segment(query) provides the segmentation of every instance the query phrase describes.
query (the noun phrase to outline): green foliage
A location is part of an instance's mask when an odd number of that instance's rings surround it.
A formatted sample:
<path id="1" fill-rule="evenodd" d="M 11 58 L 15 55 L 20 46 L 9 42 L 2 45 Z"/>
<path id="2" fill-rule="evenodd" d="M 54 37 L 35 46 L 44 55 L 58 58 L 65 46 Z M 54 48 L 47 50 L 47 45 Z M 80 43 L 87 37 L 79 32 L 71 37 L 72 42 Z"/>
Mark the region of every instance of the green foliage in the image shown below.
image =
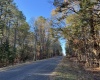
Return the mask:
<path id="1" fill-rule="evenodd" d="M 19 50 L 21 52 L 24 54 L 29 53 L 28 52 L 31 48 L 32 47 L 34 46 L 32 44 L 30 48 L 30 43 L 32 43 L 33 42 L 33 36 L 31 40 L 31 38 L 28 38 L 34 35 L 32 34 L 34 33 L 29 32 L 30 28 L 27 22 L 25 21 L 26 19 L 22 12 L 23 11 L 19 11 L 14 2 L 12 1 L 14 0 L 0 0 L 0 63 L 2 63 L 2 66 L 0 64 L 0 67 L 13 63 L 12 64 L 16 61 L 16 59 L 18 60 L 17 58 L 19 58 Z M 27 47 L 25 47 L 26 45 L 27 43 Z M 20 56 L 21 57 L 23 57 L 23 55 Z M 24 49 L 26 50 L 25 52 L 24 50 Z M 24 51 L 24 52 L 24 53 L 22 52 Z M 32 52 L 31 50 L 30 52 Z M 33 57 L 32 55 L 31 57 Z M 27 60 L 26 58 L 25 60 Z M 19 60 L 20 61 L 20 58 Z"/>
<path id="2" fill-rule="evenodd" d="M 5 42 L 4 41 L 2 45 L 0 45 L 0 62 L 5 63 L 5 61 L 10 62 L 8 63 L 13 63 L 14 61 L 14 55 L 15 55 L 13 51 L 11 46 L 10 46 L 8 41 Z"/>
<path id="3" fill-rule="evenodd" d="M 99 38 L 100 34 L 100 28 L 99 30 L 100 22 L 100 13 L 99 15 L 100 9 L 100 1 L 98 0 L 76 0 L 78 1 L 72 0 L 68 0 L 65 2 L 63 2 L 63 3 L 58 0 L 54 0 L 54 3 L 57 3 L 53 5 L 57 7 L 56 8 L 55 11 L 61 15 L 63 15 L 59 17 L 58 15 L 57 20 L 67 19 L 66 20 L 67 26 L 63 28 L 62 27 L 60 31 L 63 33 L 61 33 L 67 40 L 67 42 L 66 47 L 67 45 L 66 51 L 71 54 L 73 55 L 74 54 L 78 56 L 79 59 L 80 55 L 82 56 L 85 55 L 86 58 L 89 57 L 87 60 L 91 59 L 95 59 L 94 58 L 98 60 L 97 56 L 98 57 L 100 53 L 100 36 Z M 63 4 L 67 4 L 66 6 Z M 60 8 L 59 9 L 59 10 L 56 9 Z M 81 60 L 80 58 L 79 60 Z"/>
<path id="4" fill-rule="evenodd" d="M 51 26 L 49 21 L 43 17 L 42 16 L 38 17 L 36 21 L 35 20 L 33 27 L 34 25 L 34 31 L 31 30 L 29 25 L 26 21 L 26 18 L 22 12 L 23 11 L 19 11 L 16 5 L 13 1 L 14 0 L 0 0 L 0 67 L 10 65 L 8 64 L 13 64 L 19 62 L 24 61 L 24 62 L 28 60 L 36 60 L 37 58 L 40 59 L 51 57 L 52 57 L 53 51 L 54 50 L 51 48 L 53 45 L 54 41 L 51 35 L 50 28 Z M 59 48 L 56 49 L 57 55 L 61 54 Z M 61 46 L 59 45 L 57 44 L 57 46 Z M 51 49 L 52 49 L 52 50 L 48 50 Z"/>

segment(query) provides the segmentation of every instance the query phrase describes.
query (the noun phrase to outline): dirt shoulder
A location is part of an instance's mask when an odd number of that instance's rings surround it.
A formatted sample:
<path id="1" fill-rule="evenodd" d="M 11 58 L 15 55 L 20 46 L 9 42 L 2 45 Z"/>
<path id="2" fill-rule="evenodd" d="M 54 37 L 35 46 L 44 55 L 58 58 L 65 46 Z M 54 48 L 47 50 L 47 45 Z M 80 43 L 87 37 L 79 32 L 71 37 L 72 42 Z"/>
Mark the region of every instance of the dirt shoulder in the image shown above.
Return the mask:
<path id="1" fill-rule="evenodd" d="M 76 62 L 73 58 L 71 59 L 69 59 L 65 57 L 64 59 L 63 57 L 63 59 L 56 69 L 54 73 L 52 74 L 51 79 L 52 80 L 100 80 L 100 75 L 99 77 L 100 73 L 98 70 L 96 73 L 91 70 L 87 70 L 83 67 L 84 66 Z"/>

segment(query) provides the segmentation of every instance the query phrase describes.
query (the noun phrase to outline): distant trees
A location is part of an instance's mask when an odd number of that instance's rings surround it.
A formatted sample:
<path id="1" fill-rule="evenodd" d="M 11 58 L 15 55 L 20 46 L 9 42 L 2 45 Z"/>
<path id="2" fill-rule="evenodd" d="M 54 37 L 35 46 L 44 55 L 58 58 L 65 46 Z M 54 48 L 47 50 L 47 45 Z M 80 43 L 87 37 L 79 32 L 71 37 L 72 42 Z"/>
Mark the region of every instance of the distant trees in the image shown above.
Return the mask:
<path id="1" fill-rule="evenodd" d="M 34 26 L 34 30 L 35 44 L 34 42 L 35 48 L 35 54 L 34 52 L 36 60 L 37 58 L 40 59 L 52 57 L 54 53 L 53 50 L 54 48 L 59 49 L 57 47 L 51 48 L 52 47 L 54 42 L 53 39 L 53 38 L 50 31 L 51 30 L 50 26 L 51 26 L 47 19 L 46 20 L 45 18 L 41 16 L 37 18 L 34 23 L 33 28 Z M 62 51 L 60 49 L 57 51 Z M 60 46 L 60 44 L 57 45 Z"/>
<path id="2" fill-rule="evenodd" d="M 84 60 L 88 66 L 93 66 L 93 63 L 99 64 L 100 67 L 100 27 L 99 29 L 100 23 L 100 1 L 98 0 L 80 0 L 82 1 L 78 0 L 77 1 L 73 0 L 54 0 L 54 4 L 53 5 L 57 7 L 55 8 L 57 9 L 53 10 L 53 15 L 57 15 L 56 14 L 60 15 L 58 19 L 57 17 L 57 20 L 60 21 L 64 19 L 66 19 L 67 26 L 63 28 L 59 28 L 60 31 L 62 31 L 62 36 L 63 34 L 66 39 L 67 37 L 67 46 L 66 48 L 67 52 L 66 54 L 74 55 L 78 56 L 78 60 L 82 61 Z M 62 13 L 62 17 L 61 15 Z"/>

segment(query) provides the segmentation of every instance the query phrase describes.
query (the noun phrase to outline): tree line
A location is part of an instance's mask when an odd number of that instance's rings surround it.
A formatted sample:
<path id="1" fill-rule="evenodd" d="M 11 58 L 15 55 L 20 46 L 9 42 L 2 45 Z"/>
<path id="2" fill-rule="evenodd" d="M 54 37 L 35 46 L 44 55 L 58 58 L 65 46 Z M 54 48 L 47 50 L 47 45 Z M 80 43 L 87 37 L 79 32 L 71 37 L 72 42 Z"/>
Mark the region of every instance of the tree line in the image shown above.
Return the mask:
<path id="1" fill-rule="evenodd" d="M 55 16 L 56 16 L 56 21 L 54 23 L 55 26 L 57 26 L 57 30 L 60 32 L 61 36 L 63 36 L 66 40 L 67 41 L 66 46 L 66 55 L 69 56 L 76 56 L 78 61 L 83 62 L 84 62 L 87 67 L 100 67 L 100 0 L 54 0 L 53 4 L 55 7 L 56 8 L 52 11 L 52 15 Z M 63 26 L 62 24 L 63 22 Z"/>
<path id="2" fill-rule="evenodd" d="M 0 0 L 0 67 L 6 66 L 9 65 L 16 63 L 23 62 L 31 60 L 36 60 L 40 59 L 49 58 L 57 55 L 61 55 L 61 48 L 60 44 L 58 40 L 55 41 L 55 39 L 52 35 L 52 28 L 50 22 L 50 21 L 45 18 L 41 16 L 39 17 L 34 21 L 32 21 L 32 25 L 31 26 L 26 22 L 26 18 L 22 12 L 22 11 L 19 10 L 16 5 L 13 1 L 14 0 Z"/>

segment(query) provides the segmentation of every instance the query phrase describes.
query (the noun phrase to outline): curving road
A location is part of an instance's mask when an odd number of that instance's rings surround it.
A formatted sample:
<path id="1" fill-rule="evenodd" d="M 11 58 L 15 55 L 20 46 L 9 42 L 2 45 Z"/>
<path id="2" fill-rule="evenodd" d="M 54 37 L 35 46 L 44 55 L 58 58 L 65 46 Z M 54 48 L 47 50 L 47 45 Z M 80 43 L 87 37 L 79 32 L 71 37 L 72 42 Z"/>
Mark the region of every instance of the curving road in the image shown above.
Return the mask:
<path id="1" fill-rule="evenodd" d="M 31 63 L 27 64 L 23 64 L 23 65 L 12 68 L 4 71 L 0 71 L 0 80 L 49 80 L 49 77 L 56 67 L 58 63 L 59 63 L 62 58 L 61 55 L 60 57 L 56 57 L 52 58 L 39 61 L 38 61 Z"/>

